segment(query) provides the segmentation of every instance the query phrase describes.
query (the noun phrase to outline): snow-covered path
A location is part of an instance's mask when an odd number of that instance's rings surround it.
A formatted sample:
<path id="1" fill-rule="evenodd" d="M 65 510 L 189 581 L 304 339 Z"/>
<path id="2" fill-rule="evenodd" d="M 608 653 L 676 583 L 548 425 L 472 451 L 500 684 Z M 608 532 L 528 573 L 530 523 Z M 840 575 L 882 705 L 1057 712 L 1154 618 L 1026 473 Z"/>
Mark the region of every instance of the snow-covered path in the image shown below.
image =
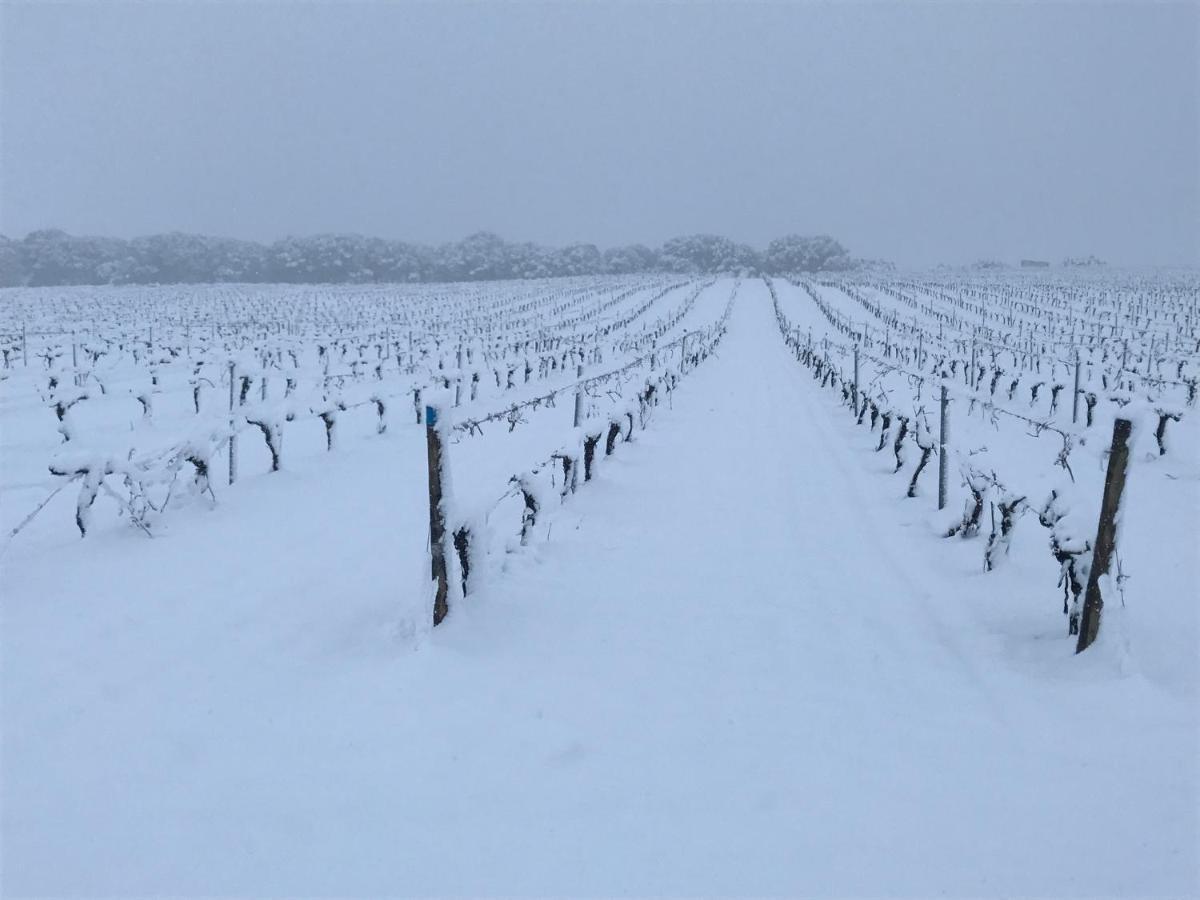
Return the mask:
<path id="1" fill-rule="evenodd" d="M 540 527 L 536 542 L 414 650 L 404 640 L 324 642 L 319 653 L 287 634 L 255 639 L 256 653 L 238 653 L 239 639 L 271 629 L 260 608 L 219 647 L 200 640 L 187 664 L 149 654 L 144 686 L 31 722 L 24 704 L 5 712 L 3 883 L 8 893 L 312 895 L 415 894 L 1184 895 L 1196 890 L 1196 714 L 1189 701 L 1098 660 L 1051 668 L 1016 655 L 973 606 L 979 599 L 936 565 L 939 543 L 904 531 L 855 460 L 828 404 L 780 342 L 764 285 L 745 284 L 720 353 L 690 376 L 630 450 L 604 462 L 597 479 Z M 343 610 L 362 605 L 364 630 L 376 629 L 379 597 L 325 597 Z M 279 658 L 260 658 L 262 645 L 277 646 Z M 47 706 L 62 686 L 46 679 Z"/>

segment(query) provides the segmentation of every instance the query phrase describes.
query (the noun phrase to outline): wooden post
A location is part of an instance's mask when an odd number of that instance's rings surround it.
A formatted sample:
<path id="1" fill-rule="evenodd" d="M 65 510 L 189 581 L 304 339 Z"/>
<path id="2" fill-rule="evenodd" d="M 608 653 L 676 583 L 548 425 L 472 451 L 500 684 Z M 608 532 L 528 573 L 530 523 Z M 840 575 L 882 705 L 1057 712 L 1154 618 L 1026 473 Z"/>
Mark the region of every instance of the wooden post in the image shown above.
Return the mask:
<path id="1" fill-rule="evenodd" d="M 853 365 L 852 416 L 857 420 L 859 399 L 859 347 L 857 343 L 853 346 Z"/>
<path id="2" fill-rule="evenodd" d="M 429 496 L 430 547 L 431 557 L 431 577 L 437 583 L 433 612 L 433 626 L 440 624 L 448 614 L 448 578 L 445 542 L 445 517 L 442 505 L 443 499 L 442 469 L 444 462 L 442 441 L 438 426 L 440 410 L 434 406 L 426 406 L 425 411 Z"/>
<path id="3" fill-rule="evenodd" d="M 236 435 L 234 427 L 235 391 L 235 363 L 229 362 L 229 409 L 230 413 L 229 422 L 230 431 L 229 446 L 229 469 L 228 482 L 231 486 L 236 482 L 237 469 L 236 446 Z"/>
<path id="4" fill-rule="evenodd" d="M 577 382 L 575 394 L 574 411 L 574 427 L 579 427 L 581 422 L 582 414 L 582 388 L 583 364 L 577 365 Z"/>
<path id="5" fill-rule="evenodd" d="M 26 368 L 28 366 L 27 345 L 27 327 L 24 322 L 22 325 L 22 350 L 23 364 Z"/>
<path id="6" fill-rule="evenodd" d="M 1074 389 L 1072 411 L 1072 423 L 1076 424 L 1078 420 L 1078 413 L 1081 377 L 1081 363 L 1078 348 L 1076 348 L 1075 353 Z"/>
<path id="7" fill-rule="evenodd" d="M 1126 476 L 1129 453 L 1128 442 L 1132 428 L 1131 420 L 1118 417 L 1114 423 L 1113 439 L 1106 476 L 1097 533 L 1085 596 L 1077 644 L 1076 653 L 1084 651 L 1095 641 L 1099 630 L 1103 601 L 1099 580 L 1108 574 L 1116 542 L 1118 513 Z"/>
<path id="8" fill-rule="evenodd" d="M 944 509 L 946 504 L 948 465 L 946 450 L 946 444 L 948 433 L 948 399 L 947 388 L 943 382 L 940 391 L 940 412 L 938 478 L 938 510 Z"/>

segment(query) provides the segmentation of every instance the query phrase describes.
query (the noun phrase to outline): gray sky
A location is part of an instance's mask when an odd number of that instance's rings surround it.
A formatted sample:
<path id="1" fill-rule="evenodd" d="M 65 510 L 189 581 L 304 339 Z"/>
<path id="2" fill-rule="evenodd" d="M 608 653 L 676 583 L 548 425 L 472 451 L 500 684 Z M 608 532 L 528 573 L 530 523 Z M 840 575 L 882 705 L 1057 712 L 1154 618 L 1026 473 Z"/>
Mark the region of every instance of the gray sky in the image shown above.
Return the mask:
<path id="1" fill-rule="evenodd" d="M 1118 263 L 1200 262 L 1199 4 L 950 3 L 824 5 L 812 3 L 442 3 L 0 2 L 0 232 L 17 237 L 36 227 L 125 236 L 177 229 L 257 239 L 340 230 L 436 243 L 486 227 L 514 240 L 658 243 L 672 235 L 708 230 L 760 246 L 784 232 L 829 232 L 857 254 L 911 263 L 1094 253 Z"/>

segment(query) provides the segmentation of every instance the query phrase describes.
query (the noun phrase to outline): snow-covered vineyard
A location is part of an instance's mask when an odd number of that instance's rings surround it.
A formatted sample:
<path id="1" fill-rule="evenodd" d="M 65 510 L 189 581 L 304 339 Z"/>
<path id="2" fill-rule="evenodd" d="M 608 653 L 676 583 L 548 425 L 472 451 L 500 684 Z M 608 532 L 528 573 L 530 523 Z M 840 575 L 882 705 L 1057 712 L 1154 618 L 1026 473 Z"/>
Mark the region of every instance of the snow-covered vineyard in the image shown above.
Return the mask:
<path id="1" fill-rule="evenodd" d="M 341 894 L 767 893 L 1183 896 L 1197 891 L 1197 603 L 1200 598 L 1200 278 L 1192 271 L 1070 273 L 854 274 L 783 278 L 653 275 L 427 285 L 83 287 L 0 290 L 0 522 L 2 526 L 4 887 L 14 893 Z"/>

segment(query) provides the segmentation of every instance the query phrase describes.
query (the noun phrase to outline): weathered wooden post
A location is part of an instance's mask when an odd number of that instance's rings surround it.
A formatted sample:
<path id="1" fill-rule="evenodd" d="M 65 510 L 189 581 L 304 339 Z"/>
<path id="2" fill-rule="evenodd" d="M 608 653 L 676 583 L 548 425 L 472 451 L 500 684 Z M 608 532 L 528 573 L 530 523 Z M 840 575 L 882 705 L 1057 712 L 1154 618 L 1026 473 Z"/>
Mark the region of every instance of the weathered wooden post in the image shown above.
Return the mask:
<path id="1" fill-rule="evenodd" d="M 1072 423 L 1076 424 L 1078 420 L 1078 413 L 1081 377 L 1081 365 L 1078 347 L 1075 351 L 1074 389 L 1072 411 Z"/>
<path id="2" fill-rule="evenodd" d="M 26 368 L 28 366 L 27 343 L 27 327 L 24 322 L 22 325 L 22 350 L 23 364 Z"/>
<path id="3" fill-rule="evenodd" d="M 857 343 L 853 346 L 853 363 L 852 416 L 857 419 L 859 399 L 859 347 Z"/>
<path id="4" fill-rule="evenodd" d="M 582 387 L 583 365 L 579 364 L 577 367 L 577 381 L 574 402 L 574 427 L 579 427 L 581 422 L 582 414 Z"/>
<path id="5" fill-rule="evenodd" d="M 231 486 L 236 482 L 237 469 L 236 446 L 237 437 L 234 425 L 235 393 L 235 363 L 229 362 L 229 409 L 230 413 L 229 420 L 230 433 L 229 442 L 229 469 L 228 482 Z"/>
<path id="6" fill-rule="evenodd" d="M 433 612 L 433 626 L 440 624 L 448 613 L 448 578 L 445 541 L 445 518 L 443 506 L 443 471 L 444 459 L 441 435 L 438 428 L 440 411 L 438 407 L 430 405 L 425 407 L 425 419 L 427 439 L 427 464 L 428 468 L 431 576 L 436 583 L 436 590 Z"/>
<path id="7" fill-rule="evenodd" d="M 939 470 L 938 481 L 938 510 L 944 509 L 946 504 L 948 465 L 946 450 L 946 445 L 948 433 L 948 395 L 946 386 L 943 382 L 940 389 L 939 457 L 938 466 Z"/>
<path id="8" fill-rule="evenodd" d="M 1108 574 L 1116 543 L 1118 511 L 1125 482 L 1129 455 L 1128 442 L 1132 429 L 1132 421 L 1118 417 L 1114 423 L 1113 439 L 1109 459 L 1097 532 L 1086 590 L 1077 644 L 1076 654 L 1086 650 L 1095 640 L 1098 634 L 1103 604 L 1100 579 Z"/>

